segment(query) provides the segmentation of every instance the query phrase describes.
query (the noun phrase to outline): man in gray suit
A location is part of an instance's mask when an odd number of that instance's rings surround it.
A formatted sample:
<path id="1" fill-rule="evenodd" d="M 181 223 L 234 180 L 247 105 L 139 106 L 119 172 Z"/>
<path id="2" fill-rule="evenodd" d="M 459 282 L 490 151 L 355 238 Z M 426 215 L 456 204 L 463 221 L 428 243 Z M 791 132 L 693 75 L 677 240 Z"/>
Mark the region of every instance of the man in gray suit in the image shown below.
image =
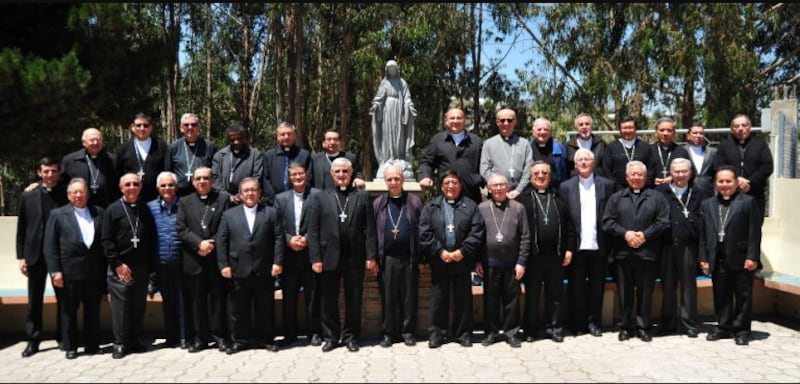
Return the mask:
<path id="1" fill-rule="evenodd" d="M 229 194 L 230 203 L 234 205 L 242 203 L 238 192 L 239 183 L 246 177 L 255 177 L 259 180 L 262 176 L 263 168 L 262 162 L 263 157 L 261 152 L 247 143 L 244 130 L 241 125 L 231 125 L 226 132 L 228 144 L 213 155 L 212 163 L 213 189 L 225 191 Z"/>

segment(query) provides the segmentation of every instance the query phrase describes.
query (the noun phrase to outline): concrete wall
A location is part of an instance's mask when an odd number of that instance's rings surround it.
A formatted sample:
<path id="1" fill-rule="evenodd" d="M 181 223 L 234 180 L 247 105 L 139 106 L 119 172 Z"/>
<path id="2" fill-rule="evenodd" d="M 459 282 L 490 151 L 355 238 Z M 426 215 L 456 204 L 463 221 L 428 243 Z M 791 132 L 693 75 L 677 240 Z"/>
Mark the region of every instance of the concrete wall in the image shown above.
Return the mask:
<path id="1" fill-rule="evenodd" d="M 763 227 L 762 252 L 762 260 L 765 272 L 776 272 L 800 277 L 800 257 L 793 252 L 800 252 L 800 179 L 775 178 L 770 186 L 770 191 L 774 196 L 771 216 L 766 218 Z"/>

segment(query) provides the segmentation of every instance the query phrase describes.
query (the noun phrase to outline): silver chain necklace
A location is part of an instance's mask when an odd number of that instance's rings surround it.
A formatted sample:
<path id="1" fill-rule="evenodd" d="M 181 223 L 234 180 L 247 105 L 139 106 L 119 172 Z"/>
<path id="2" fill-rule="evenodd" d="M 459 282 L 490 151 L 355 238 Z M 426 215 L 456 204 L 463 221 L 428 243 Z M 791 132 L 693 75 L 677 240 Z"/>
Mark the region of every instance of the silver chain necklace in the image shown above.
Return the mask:
<path id="1" fill-rule="evenodd" d="M 540 198 L 539 198 L 537 193 L 533 192 L 531 192 L 537 202 L 541 212 L 542 211 L 544 224 L 547 225 L 548 223 L 548 218 L 550 206 L 551 198 L 549 194 L 547 194 L 547 204 L 546 209 L 542 204 Z"/>
<path id="2" fill-rule="evenodd" d="M 492 213 L 494 224 L 496 228 L 497 231 L 496 240 L 499 244 L 503 241 L 504 237 L 501 231 L 501 228 L 504 227 L 504 223 L 506 218 L 506 214 L 508 209 L 504 210 L 503 211 L 502 220 L 501 218 L 501 222 L 498 226 L 497 219 L 495 212 L 495 205 L 497 204 L 493 204 L 490 208 L 491 213 Z"/>
<path id="3" fill-rule="evenodd" d="M 130 240 L 132 244 L 134 249 L 138 248 L 138 244 L 141 240 L 138 238 L 139 226 L 139 218 L 137 213 L 136 217 L 136 221 L 135 226 L 128 212 L 127 204 L 125 203 L 124 199 L 120 199 L 122 203 L 122 207 L 124 211 L 130 227 L 133 232 L 133 236 Z"/>
<path id="4" fill-rule="evenodd" d="M 692 191 L 691 188 L 687 188 L 688 192 L 687 198 L 685 203 L 681 200 L 680 196 L 678 196 L 677 192 L 674 186 L 670 184 L 670 188 L 671 188 L 674 195 L 683 208 L 682 212 L 684 216 L 687 220 L 689 216 L 688 205 L 690 201 L 692 195 Z"/>
<path id="5" fill-rule="evenodd" d="M 393 236 L 393 240 L 396 240 L 399 233 L 399 226 L 400 222 L 402 219 L 403 212 L 405 205 L 401 205 L 399 213 L 397 222 L 395 222 L 391 212 L 391 206 L 387 204 L 387 209 L 390 220 L 392 227 L 393 227 L 391 231 Z"/>
<path id="6" fill-rule="evenodd" d="M 337 201 L 337 203 L 340 213 L 338 216 L 340 218 L 340 222 L 343 224 L 348 216 L 345 212 L 348 204 L 349 202 L 349 198 L 350 196 L 347 197 L 345 201 L 344 206 L 342 206 L 338 193 L 334 192 L 334 195 Z"/>
<path id="7" fill-rule="evenodd" d="M 723 214 L 723 205 L 719 203 L 718 207 L 718 211 L 720 223 L 719 231 L 718 236 L 718 240 L 720 243 L 724 241 L 725 234 L 725 228 L 729 212 L 730 212 L 730 207 L 726 207 L 724 217 Z"/>

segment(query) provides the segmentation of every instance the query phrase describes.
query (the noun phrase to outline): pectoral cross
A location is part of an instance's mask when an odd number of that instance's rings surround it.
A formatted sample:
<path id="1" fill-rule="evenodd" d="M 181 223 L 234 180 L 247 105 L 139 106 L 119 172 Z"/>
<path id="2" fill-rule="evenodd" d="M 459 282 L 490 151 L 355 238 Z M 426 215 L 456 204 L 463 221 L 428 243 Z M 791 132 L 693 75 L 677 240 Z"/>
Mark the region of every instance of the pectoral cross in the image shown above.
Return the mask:
<path id="1" fill-rule="evenodd" d="M 544 216 L 543 220 L 545 225 L 547 225 L 549 221 L 547 216 Z"/>
<path id="2" fill-rule="evenodd" d="M 344 223 L 346 219 L 349 216 L 344 212 L 343 211 L 337 216 L 340 218 L 340 222 L 343 223 Z"/>
<path id="3" fill-rule="evenodd" d="M 393 239 L 396 240 L 399 233 L 400 232 L 398 228 L 394 228 L 391 230 L 393 237 Z"/>
<path id="4" fill-rule="evenodd" d="M 498 243 L 501 243 L 502 242 L 504 237 L 502 233 L 498 233 L 496 236 L 496 239 Z"/>
<path id="5" fill-rule="evenodd" d="M 448 232 L 452 233 L 454 232 L 454 228 L 455 228 L 454 224 L 450 223 L 451 224 L 448 224 L 446 228 L 447 228 Z"/>
<path id="6" fill-rule="evenodd" d="M 668 173 L 666 169 L 662 169 L 661 174 L 662 174 L 662 178 L 667 178 L 667 175 Z"/>
<path id="7" fill-rule="evenodd" d="M 511 169 L 510 167 L 508 171 L 509 173 L 509 177 L 512 178 L 514 177 L 514 173 L 515 171 L 513 167 Z"/>
<path id="8" fill-rule="evenodd" d="M 687 208 L 684 208 L 682 212 L 686 219 L 687 217 L 687 220 L 689 216 L 689 212 Z"/>
<path id="9" fill-rule="evenodd" d="M 718 234 L 719 238 L 719 242 L 723 242 L 724 240 L 725 235 L 725 231 L 723 227 Z"/>
<path id="10" fill-rule="evenodd" d="M 134 250 L 135 249 L 138 248 L 138 243 L 140 242 L 140 238 L 139 240 L 138 236 L 135 236 L 130 239 L 132 240 L 130 240 L 133 245 Z"/>
<path id="11" fill-rule="evenodd" d="M 187 180 L 191 180 L 192 175 L 191 171 L 189 171 L 185 173 L 185 176 Z"/>
<path id="12" fill-rule="evenodd" d="M 97 194 L 99 187 L 97 184 L 93 183 L 90 187 L 93 194 Z"/>
<path id="13" fill-rule="evenodd" d="M 138 177 L 139 175 L 140 180 L 143 180 L 143 175 L 144 177 L 145 173 L 140 167 L 140 169 L 137 173 Z"/>

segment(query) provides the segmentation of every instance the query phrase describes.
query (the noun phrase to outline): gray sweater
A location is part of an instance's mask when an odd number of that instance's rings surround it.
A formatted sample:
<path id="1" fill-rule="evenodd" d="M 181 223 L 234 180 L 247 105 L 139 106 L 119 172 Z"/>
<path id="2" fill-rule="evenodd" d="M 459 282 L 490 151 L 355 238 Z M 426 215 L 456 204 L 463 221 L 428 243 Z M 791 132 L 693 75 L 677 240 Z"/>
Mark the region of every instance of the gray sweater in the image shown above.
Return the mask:
<path id="1" fill-rule="evenodd" d="M 489 267 L 513 266 L 517 264 L 525 266 L 531 250 L 531 240 L 525 208 L 520 202 L 508 199 L 498 207 L 493 200 L 487 200 L 479 204 L 478 208 L 485 221 L 485 236 L 483 256 L 483 264 Z M 499 238 L 498 234 L 503 234 Z"/>

